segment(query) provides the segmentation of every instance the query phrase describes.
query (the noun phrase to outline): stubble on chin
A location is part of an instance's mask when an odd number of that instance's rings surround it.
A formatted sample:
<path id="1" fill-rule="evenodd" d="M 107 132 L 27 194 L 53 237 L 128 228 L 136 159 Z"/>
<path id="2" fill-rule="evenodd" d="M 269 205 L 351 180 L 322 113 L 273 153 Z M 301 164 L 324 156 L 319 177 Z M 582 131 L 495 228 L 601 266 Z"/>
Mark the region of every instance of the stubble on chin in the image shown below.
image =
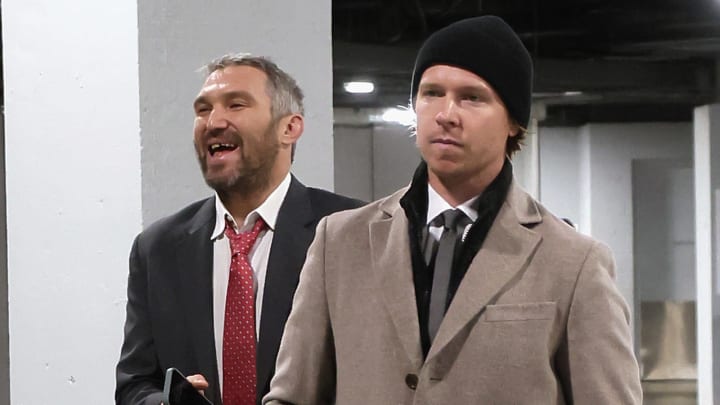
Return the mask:
<path id="1" fill-rule="evenodd" d="M 204 158 L 198 156 L 198 160 L 203 174 L 204 179 L 207 185 L 221 195 L 234 194 L 241 194 L 248 195 L 260 192 L 269 187 L 273 167 L 278 156 L 277 148 L 264 156 L 264 158 L 256 167 L 234 167 L 231 174 L 214 177 L 209 175 L 208 172 L 207 164 Z M 247 165 L 247 160 L 243 164 Z"/>
<path id="2" fill-rule="evenodd" d="M 231 176 L 219 179 L 211 179 L 205 177 L 206 184 L 217 192 L 222 195 L 227 194 L 242 194 L 249 195 L 265 189 L 269 183 L 269 173 L 265 173 L 260 170 L 255 171 L 242 175 L 235 173 Z"/>

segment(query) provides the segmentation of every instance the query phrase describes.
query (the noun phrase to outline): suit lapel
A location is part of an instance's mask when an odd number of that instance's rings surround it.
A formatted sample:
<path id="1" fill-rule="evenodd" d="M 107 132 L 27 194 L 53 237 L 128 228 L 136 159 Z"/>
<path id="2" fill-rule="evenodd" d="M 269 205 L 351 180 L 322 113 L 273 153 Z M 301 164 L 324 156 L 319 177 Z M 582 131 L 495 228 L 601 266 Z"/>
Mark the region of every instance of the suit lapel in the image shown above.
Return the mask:
<path id="1" fill-rule="evenodd" d="M 509 192 L 508 197 L 488 233 L 483 245 L 471 263 L 447 312 L 428 354 L 427 361 L 429 362 L 455 338 L 465 326 L 475 321 L 476 317 L 508 287 L 513 279 L 521 275 L 541 239 L 540 235 L 527 228 L 525 225 L 540 222 L 541 218 L 533 201 L 521 190 L 514 183 Z"/>
<path id="2" fill-rule="evenodd" d="M 206 392 L 209 398 L 219 400 L 219 381 L 215 348 L 213 320 L 213 286 L 212 281 L 213 255 L 211 237 L 215 214 L 214 199 L 210 198 L 201 207 L 190 222 L 186 232 L 179 242 L 177 248 L 174 252 L 176 267 L 185 273 L 182 277 L 178 277 L 180 281 L 180 296 L 182 300 L 185 314 L 189 338 L 191 339 L 200 372 L 209 380 L 210 387 Z"/>
<path id="3" fill-rule="evenodd" d="M 262 393 L 269 384 L 269 380 L 275 365 L 275 357 L 279 347 L 286 319 L 291 309 L 294 292 L 305 257 L 307 248 L 311 242 L 314 235 L 314 226 L 315 220 L 310 200 L 308 189 L 293 177 L 287 194 L 279 211 L 267 268 L 260 328 L 260 337 L 257 352 L 257 392 Z"/>
<path id="4" fill-rule="evenodd" d="M 385 202 L 381 207 L 390 217 L 370 223 L 370 242 L 373 267 L 382 288 L 385 305 L 393 322 L 400 341 L 413 367 L 420 368 L 423 358 L 419 332 L 419 325 L 415 295 L 414 295 L 412 267 L 409 248 L 408 221 L 399 205 L 398 201 L 404 190 L 400 191 Z"/>

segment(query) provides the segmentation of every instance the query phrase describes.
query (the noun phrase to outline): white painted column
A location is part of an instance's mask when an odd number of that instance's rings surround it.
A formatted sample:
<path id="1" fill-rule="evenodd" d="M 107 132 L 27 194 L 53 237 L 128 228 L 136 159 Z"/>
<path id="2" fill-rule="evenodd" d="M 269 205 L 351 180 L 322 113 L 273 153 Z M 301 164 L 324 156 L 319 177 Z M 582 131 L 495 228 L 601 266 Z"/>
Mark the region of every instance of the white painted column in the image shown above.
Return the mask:
<path id="1" fill-rule="evenodd" d="M 10 394 L 12 405 L 66 404 L 109 404 L 113 402 L 114 366 L 117 362 L 124 318 L 128 252 L 131 240 L 141 227 L 141 183 L 137 56 L 137 12 L 135 2 L 83 0 L 64 2 L 51 0 L 4 0 L 2 6 L 5 117 L 10 374 Z"/>
<path id="2" fill-rule="evenodd" d="M 338 158 L 335 167 L 335 192 L 365 201 L 373 201 L 373 176 L 374 170 L 373 161 L 373 133 L 374 129 L 372 125 L 356 126 L 337 123 L 334 127 L 334 153 Z"/>
<path id="3" fill-rule="evenodd" d="M 143 223 L 147 224 L 194 200 L 210 195 L 210 191 L 203 182 L 192 146 L 192 102 L 204 79 L 204 74 L 197 71 L 212 59 L 229 52 L 249 52 L 256 55 L 268 56 L 297 80 L 305 95 L 305 130 L 298 144 L 293 171 L 304 184 L 332 190 L 334 183 L 333 153 L 331 11 L 331 0 L 299 2 L 256 0 L 235 1 L 229 0 L 179 2 L 170 0 L 152 0 L 138 3 L 141 119 L 142 136 L 143 202 Z"/>
<path id="4" fill-rule="evenodd" d="M 0 214 L 0 304 L 0 405 L 10 405 L 9 368 L 9 344 L 8 321 L 8 299 L 7 268 L 7 244 L 2 242 L 7 242 L 7 225 L 6 216 Z M 0 167 L 5 169 L 4 123 L 3 116 L 0 114 L 0 135 L 2 139 L 0 142 Z M 6 211 L 6 201 L 5 194 L 0 194 L 0 212 Z M 3 174 L 0 178 L 0 190 L 5 190 L 5 177 Z"/>
<path id="5" fill-rule="evenodd" d="M 694 147 L 696 216 L 695 220 L 696 238 L 697 322 L 698 394 L 698 404 L 707 404 L 720 403 L 720 328 L 718 323 L 720 316 L 720 288 L 718 275 L 720 259 L 720 158 L 720 104 L 697 107 L 694 112 Z"/>
<path id="6" fill-rule="evenodd" d="M 568 219 L 579 226 L 581 219 L 580 212 L 581 180 L 580 169 L 581 162 L 580 151 L 580 136 L 578 127 L 540 127 L 538 135 L 539 147 L 540 179 L 540 192 L 542 204 L 559 217 Z"/>

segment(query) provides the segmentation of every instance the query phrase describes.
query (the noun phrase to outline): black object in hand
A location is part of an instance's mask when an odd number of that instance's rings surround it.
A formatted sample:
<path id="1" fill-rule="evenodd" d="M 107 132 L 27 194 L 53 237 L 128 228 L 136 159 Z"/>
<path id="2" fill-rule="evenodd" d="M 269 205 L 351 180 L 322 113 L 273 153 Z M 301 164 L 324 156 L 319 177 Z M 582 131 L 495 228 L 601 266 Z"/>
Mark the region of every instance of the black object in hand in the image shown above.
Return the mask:
<path id="1" fill-rule="evenodd" d="M 192 385 L 180 371 L 175 368 L 169 368 L 166 372 L 163 394 L 163 405 L 214 405 L 208 399 L 192 386 Z"/>

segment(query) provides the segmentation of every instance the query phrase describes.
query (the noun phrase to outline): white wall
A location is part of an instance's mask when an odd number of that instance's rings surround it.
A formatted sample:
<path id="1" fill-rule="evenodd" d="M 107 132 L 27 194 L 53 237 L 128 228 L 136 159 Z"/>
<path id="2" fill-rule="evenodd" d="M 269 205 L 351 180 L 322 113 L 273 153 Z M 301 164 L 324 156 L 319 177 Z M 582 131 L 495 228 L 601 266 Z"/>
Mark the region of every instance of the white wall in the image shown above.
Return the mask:
<path id="1" fill-rule="evenodd" d="M 356 126 L 352 125 L 335 125 L 334 134 L 335 189 L 337 193 L 368 202 L 373 200 L 373 125 Z"/>
<path id="2" fill-rule="evenodd" d="M 335 176 L 336 192 L 369 202 L 386 196 L 409 184 L 415 169 L 420 161 L 420 155 L 407 127 L 391 124 L 356 126 L 358 125 L 336 124 L 334 129 L 335 147 Z"/>
<path id="3" fill-rule="evenodd" d="M 584 126 L 579 129 L 579 146 L 580 166 L 578 172 L 580 176 L 579 201 L 580 213 L 578 227 L 579 231 L 592 236 L 592 216 L 593 210 L 591 198 L 592 194 L 591 187 L 593 183 L 589 180 L 593 177 L 592 166 L 592 151 L 590 147 L 590 130 L 588 126 Z"/>
<path id="4" fill-rule="evenodd" d="M 7 251 L 7 216 L 0 214 L 0 405 L 10 405 L 9 352 L 8 311 L 8 294 Z M 0 114 L 0 168 L 5 168 L 5 143 L 3 114 Z M 6 197 L 5 193 L 0 193 L 0 213 L 6 210 Z M 5 190 L 6 186 L 5 179 L 5 174 L 0 175 L 0 190 Z"/>
<path id="5" fill-rule="evenodd" d="M 542 203 L 558 217 L 567 218 L 577 224 L 581 221 L 580 186 L 581 182 L 579 146 L 579 136 L 577 128 L 559 127 L 541 127 L 538 132 L 540 172 L 540 193 Z"/>
<path id="6" fill-rule="evenodd" d="M 307 2 L 285 2 L 250 0 L 239 2 L 230 0 L 181 2 L 166 0 L 139 2 L 140 95 L 142 136 L 143 202 L 143 223 L 148 224 L 158 218 L 166 215 L 194 200 L 210 195 L 210 190 L 204 185 L 192 146 L 192 102 L 205 77 L 196 71 L 210 60 L 228 52 L 247 52 L 270 57 L 282 68 L 294 76 L 305 93 L 306 118 L 304 134 L 299 142 L 293 172 L 306 184 L 328 189 L 333 189 L 332 93 L 331 28 L 331 0 Z"/>
<path id="7" fill-rule="evenodd" d="M 111 404 L 114 387 L 114 366 L 118 357 L 123 319 L 128 247 L 141 225 L 141 205 L 137 38 L 137 11 L 134 2 L 101 2 L 93 0 L 77 0 L 69 3 L 50 0 L 5 0 L 2 4 L 5 111 L 10 353 L 10 392 L 13 405 L 52 404 Z"/>
<path id="8" fill-rule="evenodd" d="M 641 302 L 670 300 L 679 301 L 694 301 L 696 297 L 695 257 L 693 164 L 692 160 L 664 159 L 638 159 L 632 163 L 633 197 L 634 247 L 633 251 L 637 300 Z"/>
<path id="9" fill-rule="evenodd" d="M 608 244 L 614 253 L 617 267 L 617 285 L 634 313 L 633 319 L 640 319 L 640 302 L 651 300 L 692 300 L 695 296 L 695 263 L 693 230 L 694 212 L 692 208 L 692 176 L 688 169 L 692 166 L 692 124 L 647 123 L 643 124 L 592 124 L 577 128 L 540 128 L 541 171 L 541 195 L 543 203 L 560 216 L 568 216 L 577 222 L 579 231 L 590 235 Z M 641 322 L 634 322 L 636 350 L 639 351 Z"/>
<path id="10" fill-rule="evenodd" d="M 373 135 L 373 157 L 374 161 L 373 182 L 373 190 L 375 199 L 389 195 L 401 188 L 409 185 L 413 174 L 420 161 L 419 151 L 415 145 L 415 137 L 411 137 L 408 128 L 400 125 L 383 125 L 375 128 Z"/>
<path id="11" fill-rule="evenodd" d="M 540 128 L 541 189 L 542 203 L 559 216 L 567 216 L 577 222 L 580 230 L 608 244 L 613 251 L 617 265 L 617 282 L 621 291 L 629 303 L 634 303 L 634 239 L 652 238 L 652 235 L 634 235 L 633 222 L 633 197 L 632 170 L 633 161 L 644 159 L 677 159 L 687 161 L 692 161 L 692 124 L 641 123 L 637 124 L 592 124 L 577 128 Z M 683 278 L 684 284 L 675 284 L 669 295 L 675 297 L 684 297 L 688 295 L 680 291 L 693 277 Z M 687 239 L 685 229 L 678 226 L 669 230 L 679 239 Z M 667 215 L 675 211 L 670 207 L 658 208 L 657 216 Z M 676 189 L 670 191 L 675 194 L 687 191 L 687 185 L 677 185 Z M 685 225 L 688 216 L 676 219 Z M 688 258 L 669 258 L 685 263 Z"/>
<path id="12" fill-rule="evenodd" d="M 694 111 L 694 146 L 695 210 L 696 214 L 695 229 L 697 284 L 697 307 L 698 397 L 699 403 L 704 404 L 720 403 L 720 289 L 718 273 L 718 267 L 720 263 L 720 196 L 720 119 L 720 104 L 698 106 Z"/>
<path id="13" fill-rule="evenodd" d="M 692 123 L 678 124 L 649 123 L 647 124 L 592 124 L 587 126 L 590 135 L 581 147 L 590 149 L 590 183 L 591 227 L 593 236 L 609 245 L 613 250 L 618 268 L 617 277 L 619 288 L 629 303 L 634 302 L 633 287 L 633 266 L 634 262 L 633 251 L 632 187 L 632 161 L 639 159 L 673 159 L 692 160 Z"/>
<path id="14" fill-rule="evenodd" d="M 521 149 L 512 156 L 513 171 L 514 179 L 521 188 L 536 199 L 540 198 L 540 156 L 538 134 L 538 122 L 536 118 L 531 118 L 527 132 L 521 144 Z"/>

